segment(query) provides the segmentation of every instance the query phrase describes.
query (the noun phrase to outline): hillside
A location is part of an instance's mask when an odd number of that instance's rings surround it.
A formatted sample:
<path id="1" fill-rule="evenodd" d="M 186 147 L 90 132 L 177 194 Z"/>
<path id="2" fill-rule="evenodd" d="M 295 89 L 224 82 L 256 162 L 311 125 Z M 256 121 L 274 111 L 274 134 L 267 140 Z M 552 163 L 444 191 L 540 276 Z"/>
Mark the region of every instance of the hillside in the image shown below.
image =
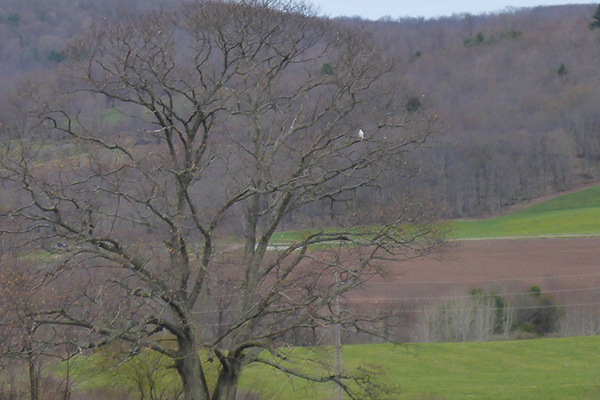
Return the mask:
<path id="1" fill-rule="evenodd" d="M 374 23 L 374 34 L 380 38 L 382 45 L 405 61 L 407 82 L 426 98 L 429 104 L 437 109 L 446 124 L 446 129 L 425 158 L 428 193 L 453 216 L 480 215 L 550 193 L 563 191 L 583 182 L 596 179 L 600 147 L 598 131 L 599 121 L 593 107 L 600 98 L 597 82 L 599 59 L 599 32 L 588 29 L 594 5 L 544 7 L 517 10 L 499 15 L 470 16 L 466 15 L 434 20 L 405 20 Z"/>
<path id="2" fill-rule="evenodd" d="M 571 5 L 517 9 L 500 14 L 463 15 L 434 19 L 408 19 L 369 21 L 357 19 L 336 19 L 335 23 L 360 25 L 370 30 L 380 46 L 402 66 L 407 89 L 429 109 L 437 112 L 442 123 L 437 129 L 438 134 L 426 150 L 412 157 L 421 176 L 418 181 L 391 180 L 388 184 L 394 187 L 408 186 L 411 192 L 430 198 L 449 217 L 485 215 L 542 196 L 567 190 L 579 184 L 597 179 L 600 156 L 599 118 L 595 106 L 600 100 L 600 87 L 596 84 L 600 57 L 600 32 L 589 30 L 594 5 Z M 106 0 L 77 2 L 29 0 L 4 2 L 0 8 L 0 67 L 3 90 L 14 88 L 19 79 L 41 77 L 61 64 L 65 57 L 66 44 L 84 27 L 105 17 L 121 17 L 128 12 L 175 4 L 168 0 L 156 0 L 151 2 Z M 323 216 L 327 214 L 328 205 L 324 205 Z"/>

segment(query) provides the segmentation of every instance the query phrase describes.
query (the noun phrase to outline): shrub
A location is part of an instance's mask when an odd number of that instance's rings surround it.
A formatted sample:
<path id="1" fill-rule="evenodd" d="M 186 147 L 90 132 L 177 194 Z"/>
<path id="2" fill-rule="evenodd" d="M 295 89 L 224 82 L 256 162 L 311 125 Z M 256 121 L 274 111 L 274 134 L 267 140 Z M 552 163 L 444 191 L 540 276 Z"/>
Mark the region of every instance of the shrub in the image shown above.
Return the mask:
<path id="1" fill-rule="evenodd" d="M 19 26 L 21 18 L 19 14 L 15 13 L 13 14 L 9 14 L 7 20 L 9 24 L 15 26 L 15 27 Z"/>
<path id="2" fill-rule="evenodd" d="M 551 294 L 542 292 L 539 286 L 536 285 L 529 288 L 528 293 L 518 299 L 513 326 L 513 330 L 519 330 L 528 333 L 534 333 L 541 337 L 549 334 L 558 330 L 560 318 L 562 317 L 564 312 L 557 304 L 556 300 Z"/>
<path id="3" fill-rule="evenodd" d="M 422 108 L 422 103 L 418 96 L 412 96 L 407 102 L 405 106 L 406 110 L 409 112 L 415 112 Z"/>
<path id="4" fill-rule="evenodd" d="M 334 71 L 333 65 L 331 63 L 325 62 L 327 63 L 324 63 L 321 69 L 321 73 L 324 75 L 332 75 Z"/>
<path id="5" fill-rule="evenodd" d="M 53 61 L 54 62 L 59 63 L 65 60 L 67 58 L 66 57 L 63 52 L 53 50 L 51 51 L 50 51 L 47 57 L 49 61 Z"/>
<path id="6" fill-rule="evenodd" d="M 522 31 L 516 30 L 513 29 L 504 35 L 504 37 L 511 39 L 514 39 L 523 38 L 524 35 Z"/>

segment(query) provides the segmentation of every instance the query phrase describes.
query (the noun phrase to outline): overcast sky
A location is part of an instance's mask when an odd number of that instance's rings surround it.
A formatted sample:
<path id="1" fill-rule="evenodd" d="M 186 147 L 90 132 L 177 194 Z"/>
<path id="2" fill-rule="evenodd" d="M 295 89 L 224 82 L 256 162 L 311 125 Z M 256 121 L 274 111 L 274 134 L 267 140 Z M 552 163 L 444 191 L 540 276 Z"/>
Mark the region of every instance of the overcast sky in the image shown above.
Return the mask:
<path id="1" fill-rule="evenodd" d="M 600 1 L 570 0 L 483 0 L 311 0 L 307 1 L 316 5 L 320 10 L 320 14 L 332 17 L 341 16 L 359 16 L 363 18 L 375 20 L 385 16 L 390 16 L 395 19 L 402 16 L 417 17 L 422 16 L 427 18 L 443 16 L 449 16 L 455 13 L 467 13 L 478 14 L 486 12 L 495 12 L 504 10 L 508 7 L 532 7 L 544 5 L 579 4 L 598 4 Z"/>

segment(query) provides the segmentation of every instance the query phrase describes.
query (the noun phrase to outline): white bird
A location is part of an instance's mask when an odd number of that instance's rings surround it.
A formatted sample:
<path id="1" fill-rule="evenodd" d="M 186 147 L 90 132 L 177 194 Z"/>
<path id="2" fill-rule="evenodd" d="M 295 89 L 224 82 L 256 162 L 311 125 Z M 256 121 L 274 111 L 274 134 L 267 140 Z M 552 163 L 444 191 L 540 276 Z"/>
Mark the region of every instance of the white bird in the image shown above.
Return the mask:
<path id="1" fill-rule="evenodd" d="M 358 134 L 359 138 L 362 140 L 364 139 L 365 135 L 362 129 L 359 129 Z"/>

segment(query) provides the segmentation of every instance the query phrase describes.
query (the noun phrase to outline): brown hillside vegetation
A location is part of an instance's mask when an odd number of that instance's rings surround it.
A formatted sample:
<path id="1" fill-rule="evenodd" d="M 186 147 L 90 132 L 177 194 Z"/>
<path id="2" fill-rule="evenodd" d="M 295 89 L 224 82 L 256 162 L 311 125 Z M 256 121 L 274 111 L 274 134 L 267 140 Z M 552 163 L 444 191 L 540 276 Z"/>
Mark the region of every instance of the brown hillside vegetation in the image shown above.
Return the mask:
<path id="1" fill-rule="evenodd" d="M 452 216 L 481 215 L 554 192 L 567 190 L 576 185 L 596 178 L 600 147 L 597 114 L 594 110 L 600 95 L 597 83 L 599 47 L 598 31 L 588 29 L 594 5 L 522 8 L 498 15 L 461 15 L 433 20 L 411 19 L 375 22 L 371 28 L 383 47 L 405 64 L 406 78 L 416 93 L 423 95 L 426 102 L 437 109 L 447 128 L 423 163 L 426 174 L 425 191 Z"/>
<path id="2" fill-rule="evenodd" d="M 600 42 L 598 30 L 590 31 L 594 4 L 516 9 L 499 14 L 459 15 L 435 19 L 383 19 L 379 21 L 365 21 L 358 19 L 338 19 L 335 23 L 364 26 L 389 56 L 395 59 L 409 96 L 405 101 L 415 107 L 421 105 L 436 112 L 443 124 L 429 150 L 406 158 L 417 163 L 412 175 L 421 173 L 420 179 L 409 182 L 399 177 L 387 181 L 391 193 L 408 186 L 411 191 L 430 198 L 450 217 L 481 216 L 552 193 L 568 190 L 577 185 L 597 179 L 600 156 L 599 118 L 595 106 L 600 100 L 600 88 L 597 84 Z M 0 67 L 3 88 L 11 88 L 19 78 L 48 80 L 48 74 L 65 63 L 67 43 L 84 27 L 105 17 L 123 18 L 127 13 L 174 4 L 165 0 L 147 2 L 106 0 L 94 2 L 78 1 L 5 1 L 0 8 Z M 311 210 L 318 220 L 327 215 L 330 204 Z M 97 110 L 113 106 L 109 103 L 91 105 Z M 329 70 L 334 71 L 335 65 L 327 63 Z"/>

